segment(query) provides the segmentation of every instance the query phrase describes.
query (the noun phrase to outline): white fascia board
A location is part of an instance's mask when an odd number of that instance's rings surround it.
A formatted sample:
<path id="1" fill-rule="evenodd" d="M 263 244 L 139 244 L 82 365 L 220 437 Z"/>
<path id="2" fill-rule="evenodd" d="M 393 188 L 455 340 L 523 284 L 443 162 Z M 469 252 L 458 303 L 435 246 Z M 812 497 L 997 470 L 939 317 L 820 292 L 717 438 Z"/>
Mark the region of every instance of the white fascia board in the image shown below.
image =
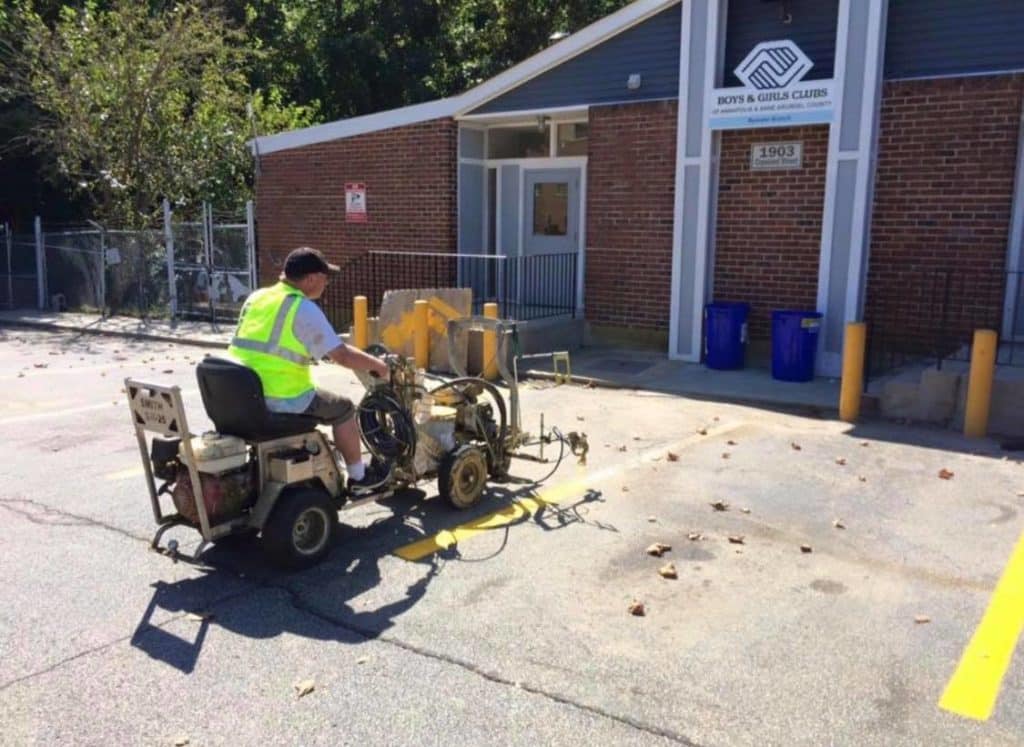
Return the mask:
<path id="1" fill-rule="evenodd" d="M 515 88 L 612 37 L 638 24 L 668 7 L 678 4 L 681 0 L 639 0 L 597 21 L 502 73 L 484 82 L 460 96 L 460 103 L 457 115 L 465 114 L 510 90 Z"/>
<path id="2" fill-rule="evenodd" d="M 381 112 L 261 137 L 255 141 L 261 155 L 304 146 L 423 122 L 453 116 L 458 109 L 460 97 L 452 97 Z"/>
<path id="3" fill-rule="evenodd" d="M 494 123 L 528 122 L 535 121 L 538 116 L 548 116 L 553 122 L 572 120 L 585 120 L 588 116 L 588 106 L 575 105 L 566 107 L 559 107 L 478 114 L 457 115 L 455 119 L 461 123 L 484 125 Z"/>

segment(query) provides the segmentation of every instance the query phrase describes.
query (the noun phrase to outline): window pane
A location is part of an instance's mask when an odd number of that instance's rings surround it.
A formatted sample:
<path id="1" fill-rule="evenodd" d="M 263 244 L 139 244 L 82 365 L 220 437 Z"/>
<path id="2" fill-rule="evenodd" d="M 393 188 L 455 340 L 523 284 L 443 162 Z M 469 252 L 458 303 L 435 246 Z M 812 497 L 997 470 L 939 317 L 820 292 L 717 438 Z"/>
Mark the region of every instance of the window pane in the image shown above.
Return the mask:
<path id="1" fill-rule="evenodd" d="M 517 128 L 493 128 L 488 131 L 488 158 L 496 159 L 550 157 L 550 129 L 546 124 L 542 132 L 536 126 Z"/>
<path id="2" fill-rule="evenodd" d="M 558 156 L 587 156 L 589 127 L 588 123 L 558 124 Z"/>
<path id="3" fill-rule="evenodd" d="M 567 235 L 568 213 L 568 183 L 538 183 L 534 185 L 533 206 L 533 234 L 544 236 L 563 236 Z"/>

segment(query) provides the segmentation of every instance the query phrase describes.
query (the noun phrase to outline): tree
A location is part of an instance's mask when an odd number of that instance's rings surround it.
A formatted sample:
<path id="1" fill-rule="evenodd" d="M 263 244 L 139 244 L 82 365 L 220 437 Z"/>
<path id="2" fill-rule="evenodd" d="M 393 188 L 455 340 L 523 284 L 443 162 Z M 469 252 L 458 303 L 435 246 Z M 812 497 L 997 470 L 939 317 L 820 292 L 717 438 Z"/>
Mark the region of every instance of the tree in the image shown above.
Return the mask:
<path id="1" fill-rule="evenodd" d="M 97 217 L 113 225 L 136 226 L 152 222 L 165 196 L 179 205 L 209 200 L 226 207 L 243 204 L 251 189 L 252 158 L 246 144 L 253 131 L 245 110 L 250 102 L 261 134 L 306 125 L 313 120 L 313 109 L 286 104 L 278 90 L 250 91 L 247 75 L 254 54 L 242 45 L 243 36 L 216 11 L 191 1 L 156 10 L 131 0 L 114 0 L 102 8 L 92 1 L 77 9 L 64 6 L 51 28 L 35 13 L 22 12 L 24 46 L 17 55 L 5 49 L 8 73 L 3 91 L 7 100 L 29 102 L 37 116 L 18 141 L 42 155 L 50 177 L 87 200 Z"/>

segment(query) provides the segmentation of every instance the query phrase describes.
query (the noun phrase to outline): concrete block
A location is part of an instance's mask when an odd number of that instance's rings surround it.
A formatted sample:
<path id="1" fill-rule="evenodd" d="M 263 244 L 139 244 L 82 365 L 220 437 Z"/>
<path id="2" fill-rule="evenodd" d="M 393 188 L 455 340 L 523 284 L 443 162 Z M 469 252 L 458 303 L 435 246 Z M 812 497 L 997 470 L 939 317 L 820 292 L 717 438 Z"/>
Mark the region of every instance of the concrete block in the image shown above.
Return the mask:
<path id="1" fill-rule="evenodd" d="M 918 387 L 917 406 L 913 419 L 920 422 L 948 425 L 954 418 L 957 408 L 957 400 L 961 388 L 962 376 L 960 372 L 947 369 L 940 370 L 933 367 L 922 372 Z"/>
<path id="2" fill-rule="evenodd" d="M 428 301 L 428 330 L 430 337 L 430 349 L 429 368 L 438 371 L 450 371 L 447 332 L 447 324 L 449 320 L 470 316 L 472 304 L 472 289 L 443 288 L 439 289 L 419 289 L 388 291 L 384 295 L 380 309 L 377 333 L 374 337 L 393 352 L 406 356 L 414 355 L 413 336 L 413 316 L 414 302 L 421 299 Z"/>

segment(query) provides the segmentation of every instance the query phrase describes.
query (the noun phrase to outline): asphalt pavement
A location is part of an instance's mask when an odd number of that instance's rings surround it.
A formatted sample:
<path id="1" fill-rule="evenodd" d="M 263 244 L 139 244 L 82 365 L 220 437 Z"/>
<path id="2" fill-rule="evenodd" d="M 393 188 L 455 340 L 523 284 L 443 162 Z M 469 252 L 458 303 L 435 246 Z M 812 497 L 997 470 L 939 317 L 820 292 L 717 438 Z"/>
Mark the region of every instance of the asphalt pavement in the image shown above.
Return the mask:
<path id="1" fill-rule="evenodd" d="M 6 744 L 560 744 L 813 745 L 1024 744 L 1024 668 L 1017 657 L 998 678 L 994 710 L 982 721 L 938 706 L 994 596 L 1020 534 L 1024 466 L 988 442 L 968 442 L 949 432 L 876 423 L 851 427 L 828 419 L 646 392 L 531 383 L 523 387 L 524 423 L 586 432 L 592 446 L 585 465 L 570 457 L 544 486 L 493 485 L 479 508 L 460 514 L 433 497 L 435 485 L 342 513 L 343 529 L 327 562 L 303 573 L 283 574 L 265 562 L 255 541 L 213 547 L 196 567 L 147 550 L 154 527 L 122 385 L 125 375 L 182 386 L 193 433 L 209 428 L 195 385 L 193 365 L 210 350 L 184 345 L 0 328 L 0 637 L 0 741 Z M 354 375 L 323 365 L 317 374 L 328 386 L 359 396 Z M 517 460 L 516 472 L 539 478 L 549 467 Z M 182 528 L 174 535 L 187 550 L 199 537 Z M 660 559 L 644 551 L 658 541 L 672 546 Z M 657 571 L 671 561 L 678 578 L 663 578 Z M 644 604 L 643 617 L 628 613 L 632 602 Z"/>

